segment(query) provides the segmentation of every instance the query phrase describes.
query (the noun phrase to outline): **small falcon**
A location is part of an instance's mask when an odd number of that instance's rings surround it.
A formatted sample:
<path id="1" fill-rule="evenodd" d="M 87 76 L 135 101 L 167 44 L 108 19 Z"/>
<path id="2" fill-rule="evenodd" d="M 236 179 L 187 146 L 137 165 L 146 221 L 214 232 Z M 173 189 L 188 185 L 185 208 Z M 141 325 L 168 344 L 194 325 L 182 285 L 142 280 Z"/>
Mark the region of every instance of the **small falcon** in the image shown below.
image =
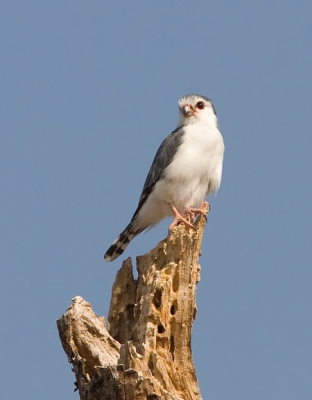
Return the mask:
<path id="1" fill-rule="evenodd" d="M 177 128 L 165 138 L 158 149 L 146 179 L 139 201 L 138 206 L 129 224 L 121 233 L 106 252 L 104 258 L 108 261 L 112 261 L 122 254 L 132 239 L 143 231 L 156 225 L 163 219 L 172 215 L 175 219 L 169 228 L 171 229 L 180 222 L 192 227 L 191 222 L 197 214 L 203 213 L 204 200 L 210 193 L 218 191 L 221 181 L 224 150 L 224 144 L 222 136 L 219 130 L 216 112 L 211 100 L 204 96 L 192 94 L 183 96 L 178 101 L 180 113 Z"/>

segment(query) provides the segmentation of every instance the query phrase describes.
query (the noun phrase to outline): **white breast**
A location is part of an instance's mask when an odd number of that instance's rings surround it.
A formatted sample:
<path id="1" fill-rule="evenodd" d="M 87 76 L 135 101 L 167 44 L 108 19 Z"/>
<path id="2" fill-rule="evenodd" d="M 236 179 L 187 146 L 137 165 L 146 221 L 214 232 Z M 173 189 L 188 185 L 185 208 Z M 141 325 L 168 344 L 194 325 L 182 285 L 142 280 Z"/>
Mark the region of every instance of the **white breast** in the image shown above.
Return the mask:
<path id="1" fill-rule="evenodd" d="M 166 169 L 164 178 L 159 180 L 156 184 L 152 192 L 140 211 L 137 220 L 138 226 L 154 226 L 166 217 L 173 215 L 168 203 L 173 203 L 181 214 L 188 206 L 199 207 L 209 193 L 216 192 L 219 188 L 221 180 L 224 145 L 220 131 L 213 125 L 197 123 L 191 124 L 184 128 L 185 132 L 182 143 L 173 159 L 172 163 Z"/>
<path id="2" fill-rule="evenodd" d="M 199 207 L 209 193 L 216 192 L 219 188 L 221 180 L 224 145 L 221 134 L 217 127 L 201 123 L 187 125 L 185 133 L 183 137 L 183 141 L 172 162 L 168 167 L 165 174 L 166 178 L 162 181 L 163 186 L 159 192 L 163 192 L 162 198 L 172 202 L 180 212 L 184 212 L 185 208 L 190 206 Z"/>

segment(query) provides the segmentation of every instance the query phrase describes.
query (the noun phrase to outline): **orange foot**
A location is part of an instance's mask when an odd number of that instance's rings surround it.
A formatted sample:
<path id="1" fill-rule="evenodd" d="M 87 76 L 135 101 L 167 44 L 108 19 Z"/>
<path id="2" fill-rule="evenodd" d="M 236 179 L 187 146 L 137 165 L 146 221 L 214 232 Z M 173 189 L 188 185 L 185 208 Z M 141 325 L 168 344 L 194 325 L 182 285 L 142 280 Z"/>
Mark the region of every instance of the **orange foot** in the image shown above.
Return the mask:
<path id="1" fill-rule="evenodd" d="M 190 216 L 191 221 L 194 221 L 196 215 L 207 215 L 207 213 L 205 210 L 206 206 L 209 205 L 208 202 L 204 201 L 199 208 L 189 207 L 187 208 L 183 214 L 184 219 L 185 218 L 188 216 Z"/>
<path id="2" fill-rule="evenodd" d="M 185 225 L 190 227 L 196 230 L 194 226 L 183 216 L 179 213 L 172 203 L 169 203 L 169 205 L 174 215 L 174 221 L 170 224 L 169 229 L 170 230 L 171 230 L 180 223 L 183 222 Z"/>

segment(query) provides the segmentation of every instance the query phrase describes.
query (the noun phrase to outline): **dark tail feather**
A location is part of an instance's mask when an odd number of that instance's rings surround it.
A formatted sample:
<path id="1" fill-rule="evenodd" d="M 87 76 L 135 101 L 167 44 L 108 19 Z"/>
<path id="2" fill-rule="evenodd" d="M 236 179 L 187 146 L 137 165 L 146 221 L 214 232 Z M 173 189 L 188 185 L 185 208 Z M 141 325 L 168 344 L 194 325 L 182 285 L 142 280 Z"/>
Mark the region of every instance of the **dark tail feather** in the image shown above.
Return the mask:
<path id="1" fill-rule="evenodd" d="M 131 222 L 122 232 L 113 243 L 109 248 L 105 254 L 104 257 L 107 261 L 113 261 L 122 254 L 132 239 L 145 229 L 146 228 L 135 229 L 134 224 Z"/>

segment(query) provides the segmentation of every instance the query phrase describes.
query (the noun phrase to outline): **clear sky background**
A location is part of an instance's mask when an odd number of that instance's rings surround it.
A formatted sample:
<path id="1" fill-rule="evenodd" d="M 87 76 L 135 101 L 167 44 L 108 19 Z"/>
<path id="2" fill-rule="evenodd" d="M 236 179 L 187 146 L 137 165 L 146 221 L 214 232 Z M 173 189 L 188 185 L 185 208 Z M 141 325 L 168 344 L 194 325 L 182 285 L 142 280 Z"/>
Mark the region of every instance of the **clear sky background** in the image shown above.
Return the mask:
<path id="1" fill-rule="evenodd" d="M 90 302 L 97 315 L 107 315 L 112 284 L 123 259 L 146 253 L 166 236 L 170 219 L 134 240 L 122 257 L 110 264 L 103 260 L 104 253 L 132 216 L 153 157 L 163 138 L 176 127 L 178 115 L 177 100 L 182 94 L 197 93 L 210 97 L 215 105 L 226 146 L 223 180 L 217 197 L 210 199 L 212 208 L 205 233 L 201 260 L 202 271 L 197 293 L 198 311 L 192 338 L 193 355 L 203 398 L 211 400 L 312 400 L 312 191 L 311 184 L 312 162 L 312 4 L 310 0 L 214 1 L 44 1 L 2 1 L 0 8 L 1 55 L 0 60 L 1 135 L 0 148 L 1 195 L 0 200 L 1 251 L 0 308 L 1 399 L 79 399 L 78 393 L 73 392 L 75 378 L 59 341 L 56 320 L 66 310 L 74 296 L 80 295 Z"/>

